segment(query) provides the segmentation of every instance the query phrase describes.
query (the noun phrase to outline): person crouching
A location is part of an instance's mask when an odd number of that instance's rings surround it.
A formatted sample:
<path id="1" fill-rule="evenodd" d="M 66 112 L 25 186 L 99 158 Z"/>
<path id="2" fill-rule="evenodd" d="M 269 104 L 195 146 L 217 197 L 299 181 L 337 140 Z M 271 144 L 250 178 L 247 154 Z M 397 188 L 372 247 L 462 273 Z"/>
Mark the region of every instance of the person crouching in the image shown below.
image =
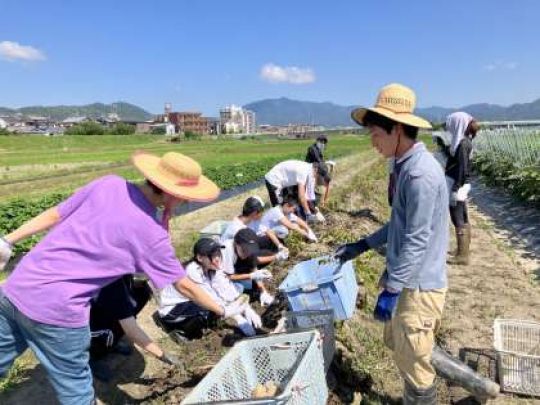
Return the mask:
<path id="1" fill-rule="evenodd" d="M 193 257 L 186 265 L 187 276 L 217 302 L 221 305 L 243 299 L 240 293 L 222 270 L 222 245 L 210 238 L 201 238 L 195 244 L 193 250 Z M 160 291 L 160 307 L 158 311 L 160 321 L 167 330 L 172 331 L 179 340 L 202 338 L 205 329 L 213 324 L 216 318 L 213 314 L 180 293 L 171 284 Z M 262 326 L 261 319 L 246 301 L 243 313 L 231 317 L 244 335 L 253 337 L 256 333 L 255 329 Z"/>

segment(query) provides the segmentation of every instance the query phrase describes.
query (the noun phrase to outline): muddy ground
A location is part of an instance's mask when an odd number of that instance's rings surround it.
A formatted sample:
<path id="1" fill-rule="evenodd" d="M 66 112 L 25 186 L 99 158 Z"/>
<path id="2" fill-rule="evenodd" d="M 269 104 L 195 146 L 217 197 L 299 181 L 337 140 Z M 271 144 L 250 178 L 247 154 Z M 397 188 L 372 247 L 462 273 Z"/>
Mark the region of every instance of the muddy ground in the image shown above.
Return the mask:
<path id="1" fill-rule="evenodd" d="M 474 228 L 471 265 L 467 267 L 450 267 L 448 300 L 439 339 L 442 345 L 456 355 L 463 355 L 473 367 L 477 365 L 486 376 L 493 371 L 492 350 L 492 324 L 495 317 L 510 317 L 540 321 L 540 268 L 538 257 L 532 249 L 517 248 L 499 231 L 504 228 L 494 213 L 480 210 L 481 204 L 470 209 Z M 336 324 L 337 350 L 328 378 L 331 404 L 362 403 L 399 404 L 402 383 L 382 342 L 382 326 L 371 317 L 379 271 L 384 267 L 384 258 L 376 252 L 371 252 L 355 261 L 361 292 L 357 311 L 351 320 Z M 164 366 L 158 361 L 137 351 L 129 357 L 111 355 L 111 365 L 115 371 L 115 378 L 110 384 L 96 383 L 96 392 L 101 402 L 111 404 L 177 404 L 223 355 L 239 336 L 232 327 L 222 324 L 199 340 L 176 345 L 150 318 L 156 307 L 152 301 L 139 317 L 140 324 L 158 342 L 185 360 L 185 370 L 178 370 Z M 307 244 L 297 238 L 290 239 L 291 260 L 272 268 L 275 275 L 274 288 L 294 263 L 332 251 L 340 243 L 358 238 L 376 229 L 387 217 L 385 165 L 370 152 L 339 161 L 332 203 L 326 209 L 327 222 L 316 227 L 319 243 Z M 212 220 L 229 218 L 236 214 L 247 195 L 254 193 L 266 197 L 265 189 L 261 188 L 176 219 L 172 228 L 172 237 L 180 257 L 186 257 L 198 231 Z M 41 368 L 27 355 L 19 376 L 6 393 L 0 395 L 0 404 L 55 404 L 54 394 Z M 440 403 L 474 404 L 474 400 L 461 390 L 439 382 Z M 263 317 L 266 329 L 271 329 L 285 306 L 270 307 Z M 503 394 L 494 404 L 532 404 L 540 401 Z M 531 223 L 537 228 L 536 235 L 540 234 L 540 223 Z"/>

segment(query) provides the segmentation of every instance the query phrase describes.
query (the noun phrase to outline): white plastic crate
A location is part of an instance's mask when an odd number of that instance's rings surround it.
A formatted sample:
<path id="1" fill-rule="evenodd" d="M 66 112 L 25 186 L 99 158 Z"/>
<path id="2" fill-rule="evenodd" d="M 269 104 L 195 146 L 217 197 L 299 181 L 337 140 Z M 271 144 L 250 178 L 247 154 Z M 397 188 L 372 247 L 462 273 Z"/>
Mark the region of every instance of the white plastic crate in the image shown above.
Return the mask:
<path id="1" fill-rule="evenodd" d="M 535 396 L 540 396 L 540 323 L 522 320 L 500 319 L 494 320 L 494 347 L 497 352 L 499 380 L 503 391 L 511 392 Z"/>
<path id="2" fill-rule="evenodd" d="M 222 220 L 217 220 L 212 222 L 203 228 L 200 232 L 200 237 L 208 237 L 219 241 L 221 236 L 226 229 L 230 221 Z"/>
<path id="3" fill-rule="evenodd" d="M 319 331 L 313 330 L 304 332 L 271 335 L 267 337 L 246 339 L 236 344 L 218 363 L 212 370 L 183 401 L 181 405 L 200 404 L 221 404 L 322 405 L 326 404 L 328 393 L 323 365 L 322 342 Z M 280 386 L 276 396 L 256 399 L 251 396 L 256 385 L 272 382 Z"/>
<path id="4" fill-rule="evenodd" d="M 345 320 L 351 318 L 355 312 L 357 295 L 359 290 L 352 261 L 341 264 L 330 256 L 324 256 L 297 263 L 279 286 L 279 290 L 286 293 L 291 311 L 316 310 L 333 309 L 335 320 Z"/>

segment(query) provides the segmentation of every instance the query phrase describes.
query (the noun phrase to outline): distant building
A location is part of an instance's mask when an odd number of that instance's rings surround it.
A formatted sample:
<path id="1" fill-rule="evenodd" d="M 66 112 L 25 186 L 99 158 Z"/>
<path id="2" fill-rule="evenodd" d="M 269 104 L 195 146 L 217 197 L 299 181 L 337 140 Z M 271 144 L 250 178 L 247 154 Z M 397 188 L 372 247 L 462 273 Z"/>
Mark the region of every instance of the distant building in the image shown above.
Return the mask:
<path id="1" fill-rule="evenodd" d="M 4 129 L 7 128 L 8 124 L 4 119 L 0 118 L 0 129 Z"/>
<path id="2" fill-rule="evenodd" d="M 81 123 L 90 121 L 90 118 L 89 118 L 85 116 L 76 116 L 72 117 L 69 117 L 63 120 L 63 121 L 59 124 L 65 128 L 68 128 Z"/>
<path id="3" fill-rule="evenodd" d="M 189 131 L 204 134 L 209 134 L 209 122 L 207 118 L 202 116 L 202 113 L 196 112 L 171 112 L 167 115 L 158 116 L 158 122 L 169 122 L 174 125 L 176 133 Z M 167 120 L 164 120 L 166 116 Z"/>
<path id="4" fill-rule="evenodd" d="M 255 133 L 256 131 L 255 113 L 252 111 L 246 110 L 241 107 L 234 105 L 230 105 L 220 110 L 220 125 L 222 133 Z"/>

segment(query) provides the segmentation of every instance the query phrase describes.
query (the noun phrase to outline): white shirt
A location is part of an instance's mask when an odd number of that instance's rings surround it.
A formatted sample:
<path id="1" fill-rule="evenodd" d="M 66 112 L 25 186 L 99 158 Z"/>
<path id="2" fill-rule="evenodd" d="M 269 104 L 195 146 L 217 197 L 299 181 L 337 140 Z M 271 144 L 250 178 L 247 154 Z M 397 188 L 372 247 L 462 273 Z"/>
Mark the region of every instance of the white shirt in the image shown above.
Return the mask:
<path id="1" fill-rule="evenodd" d="M 228 240 L 234 239 L 234 237 L 238 231 L 244 228 L 246 228 L 246 225 L 238 218 L 240 217 L 235 217 L 228 225 L 227 227 L 221 236 L 220 239 L 222 243 Z"/>
<path id="2" fill-rule="evenodd" d="M 282 206 L 276 206 L 266 211 L 260 221 L 255 221 L 248 226 L 259 235 L 264 235 L 267 230 L 272 230 L 278 226 L 282 225 L 282 220 L 286 217 L 282 210 Z M 293 223 L 298 217 L 292 213 L 286 216 Z"/>
<path id="3" fill-rule="evenodd" d="M 195 283 L 207 293 L 218 305 L 223 305 L 236 299 L 240 294 L 228 277 L 221 269 L 211 273 L 210 277 L 205 273 L 200 265 L 196 262 L 190 262 L 186 268 L 186 272 L 189 279 Z M 191 300 L 177 291 L 172 283 L 160 291 L 160 305 L 159 312 L 162 317 L 166 315 L 177 305 Z"/>
<path id="4" fill-rule="evenodd" d="M 284 188 L 297 185 L 300 183 L 307 184 L 309 175 L 313 176 L 313 167 L 311 163 L 309 163 L 297 160 L 287 160 L 276 165 L 265 175 L 265 179 L 273 186 L 280 190 Z"/>
<path id="5" fill-rule="evenodd" d="M 235 273 L 234 266 L 238 258 L 237 257 L 234 247 L 234 243 L 233 239 L 229 239 L 221 243 L 225 246 L 221 249 L 222 255 L 222 269 L 225 274 L 231 275 Z"/>

